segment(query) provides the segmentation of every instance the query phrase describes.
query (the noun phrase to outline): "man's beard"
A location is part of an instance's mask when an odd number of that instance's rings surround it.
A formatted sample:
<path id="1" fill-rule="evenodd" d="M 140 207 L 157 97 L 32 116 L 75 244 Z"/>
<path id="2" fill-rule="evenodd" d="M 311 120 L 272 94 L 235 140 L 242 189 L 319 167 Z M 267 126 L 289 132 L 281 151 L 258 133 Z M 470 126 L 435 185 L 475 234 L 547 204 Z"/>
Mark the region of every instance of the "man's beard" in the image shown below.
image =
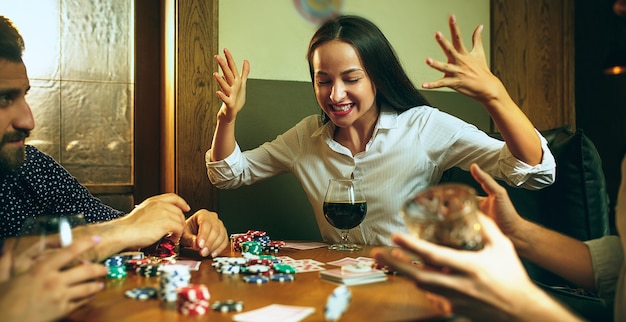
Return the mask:
<path id="1" fill-rule="evenodd" d="M 7 142 L 12 142 L 24 139 L 29 136 L 29 131 L 17 130 L 9 133 L 5 133 L 0 144 L 0 173 L 5 174 L 12 172 L 23 164 L 25 160 L 25 149 L 24 145 L 17 147 L 12 147 L 7 145 Z"/>

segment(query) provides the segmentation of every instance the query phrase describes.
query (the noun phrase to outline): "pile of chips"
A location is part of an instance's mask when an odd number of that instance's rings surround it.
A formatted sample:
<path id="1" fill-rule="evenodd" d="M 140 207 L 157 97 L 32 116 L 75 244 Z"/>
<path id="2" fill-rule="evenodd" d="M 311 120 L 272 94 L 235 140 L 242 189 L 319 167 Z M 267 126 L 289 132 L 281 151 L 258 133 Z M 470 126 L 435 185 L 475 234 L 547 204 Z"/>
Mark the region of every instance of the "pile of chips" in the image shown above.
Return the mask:
<path id="1" fill-rule="evenodd" d="M 245 233 L 233 234 L 230 236 L 231 240 L 231 247 L 234 251 L 241 252 L 248 252 L 257 255 L 264 253 L 278 253 L 282 247 L 286 246 L 284 241 L 272 241 L 266 232 L 257 230 L 249 230 Z M 248 247 L 245 250 L 244 247 Z"/>
<path id="2" fill-rule="evenodd" d="M 251 283 L 262 284 L 269 281 L 286 282 L 293 281 L 297 269 L 293 266 L 285 263 L 280 259 L 272 255 L 256 255 L 248 253 L 242 253 L 242 257 L 218 257 L 213 259 L 212 265 L 219 273 L 228 275 L 243 274 L 247 275 L 242 278 L 244 282 Z"/>
<path id="3" fill-rule="evenodd" d="M 178 288 L 177 291 L 178 295 L 177 300 L 177 311 L 184 315 L 202 315 L 208 312 L 210 295 L 208 288 L 202 284 L 190 284 L 190 285 Z"/>
<path id="4" fill-rule="evenodd" d="M 160 287 L 159 294 L 159 298 L 164 301 L 169 302 L 176 301 L 178 296 L 177 289 L 188 286 L 190 281 L 191 276 L 190 271 L 188 266 L 178 265 L 174 264 L 172 265 L 163 265 L 159 267 L 160 275 L 159 283 Z"/>

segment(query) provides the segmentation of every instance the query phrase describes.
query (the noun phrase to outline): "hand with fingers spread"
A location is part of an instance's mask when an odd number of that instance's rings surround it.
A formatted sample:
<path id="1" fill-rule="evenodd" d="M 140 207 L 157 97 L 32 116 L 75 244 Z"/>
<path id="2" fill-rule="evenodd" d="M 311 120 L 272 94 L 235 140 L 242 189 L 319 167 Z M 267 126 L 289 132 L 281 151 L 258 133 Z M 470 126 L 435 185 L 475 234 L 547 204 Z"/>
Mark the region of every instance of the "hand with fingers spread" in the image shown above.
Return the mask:
<path id="1" fill-rule="evenodd" d="M 198 251 L 200 255 L 204 257 L 208 256 L 215 257 L 229 245 L 229 238 L 225 227 L 223 223 L 218 217 L 217 213 L 202 209 L 198 211 L 186 220 L 185 228 L 181 240 L 181 245 L 191 248 Z"/>
<path id="2" fill-rule="evenodd" d="M 219 161 L 224 159 L 230 155 L 235 149 L 236 145 L 235 132 L 235 120 L 237 115 L 244 106 L 246 98 L 246 86 L 247 80 L 250 70 L 249 62 L 244 59 L 242 70 L 240 75 L 231 52 L 224 48 L 224 53 L 225 59 L 216 54 L 215 58 L 222 71 L 223 77 L 216 73 L 212 74 L 222 90 L 216 93 L 223 103 L 217 115 L 217 122 L 211 149 L 209 155 L 210 161 Z"/>
<path id="3" fill-rule="evenodd" d="M 236 64 L 229 50 L 224 48 L 224 59 L 216 54 L 215 59 L 222 71 L 222 77 L 216 71 L 213 75 L 221 90 L 217 92 L 217 96 L 221 99 L 223 103 L 218 113 L 218 119 L 225 122 L 230 123 L 234 121 L 238 112 L 243 108 L 246 98 L 246 86 L 247 80 L 250 70 L 249 62 L 244 60 L 241 74 L 240 75 Z"/>
<path id="4" fill-rule="evenodd" d="M 465 46 L 455 16 L 449 17 L 449 26 L 451 34 L 451 41 L 447 40 L 441 32 L 436 32 L 435 38 L 447 57 L 447 62 L 438 61 L 430 57 L 427 58 L 426 63 L 433 68 L 444 73 L 444 77 L 438 80 L 422 84 L 423 88 L 431 89 L 444 87 L 448 87 L 456 91 L 480 102 L 488 101 L 508 94 L 501 81 L 491 72 L 487 63 L 482 41 L 482 36 L 483 26 L 479 25 L 474 31 L 472 38 L 473 44 L 472 50 L 468 51 Z"/>
<path id="5" fill-rule="evenodd" d="M 480 221 L 483 226 L 485 247 L 479 251 L 457 250 L 418 239 L 408 234 L 398 233 L 392 235 L 392 240 L 399 248 L 390 249 L 377 248 L 372 251 L 372 256 L 378 261 L 392 267 L 415 282 L 418 287 L 446 298 L 450 303 L 453 312 L 477 321 L 535 321 L 550 318 L 562 321 L 581 321 L 538 288 L 529 278 L 516 253 L 510 240 L 503 235 L 491 219 L 481 214 Z M 411 263 L 411 258 L 418 256 L 425 266 L 419 267 Z"/>
<path id="6" fill-rule="evenodd" d="M 533 124 L 510 96 L 503 84 L 490 70 L 487 64 L 483 47 L 481 34 L 484 26 L 480 25 L 475 29 L 472 37 L 473 45 L 472 51 L 468 51 L 463 43 L 460 31 L 455 16 L 451 16 L 448 21 L 451 34 L 451 41 L 447 40 L 441 32 L 436 32 L 435 37 L 447 58 L 448 62 L 441 62 L 430 57 L 425 61 L 431 67 L 444 73 L 444 77 L 438 80 L 422 84 L 423 88 L 431 89 L 445 87 L 451 88 L 481 103 L 490 115 L 503 137 L 510 152 L 518 159 L 530 165 L 536 165 L 545 161 L 544 151 L 540 137 Z"/>
<path id="7" fill-rule="evenodd" d="M 0 309 L 4 321 L 52 321 L 62 317 L 89 301 L 93 295 L 103 289 L 104 285 L 100 278 L 107 274 L 107 268 L 102 265 L 87 262 L 70 268 L 65 267 L 83 253 L 95 247 L 100 241 L 99 237 L 79 239 L 66 248 L 57 250 L 55 256 L 47 257 L 45 261 L 39 261 L 27 271 L 8 280 L 0 282 Z M 10 248 L 6 247 L 0 259 L 0 275 L 4 275 L 6 268 L 10 267 L 11 255 Z"/>

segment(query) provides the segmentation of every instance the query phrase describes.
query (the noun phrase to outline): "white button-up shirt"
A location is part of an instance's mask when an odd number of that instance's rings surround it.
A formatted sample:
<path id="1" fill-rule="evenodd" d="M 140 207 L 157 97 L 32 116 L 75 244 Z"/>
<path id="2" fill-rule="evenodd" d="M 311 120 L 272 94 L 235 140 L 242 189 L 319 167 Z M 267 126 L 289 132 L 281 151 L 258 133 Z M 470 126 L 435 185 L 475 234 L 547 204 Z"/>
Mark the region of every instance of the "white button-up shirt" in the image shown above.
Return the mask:
<path id="1" fill-rule="evenodd" d="M 333 139 L 335 125 L 330 122 L 322 124 L 318 115 L 308 116 L 274 140 L 249 151 L 242 152 L 238 145 L 233 153 L 224 160 L 210 162 L 210 150 L 205 154 L 209 179 L 216 187 L 229 189 L 251 184 L 279 174 L 292 172 L 300 182 L 312 206 L 321 235 L 326 242 L 336 242 L 340 240 L 340 232 L 326 221 L 322 208 L 326 189 L 330 178 L 359 178 L 367 201 L 367 214 L 360 226 L 350 230 L 349 240 L 356 243 L 380 245 L 391 245 L 390 236 L 392 232 L 407 231 L 398 213 L 403 203 L 420 190 L 438 183 L 444 171 L 456 166 L 466 169 L 474 162 L 490 174 L 515 186 L 537 189 L 550 185 L 555 179 L 556 164 L 545 139 L 541 137 L 543 156 L 542 162 L 534 167 L 514 158 L 503 141 L 492 138 L 472 125 L 429 106 L 421 106 L 412 108 L 400 114 L 389 108 L 383 107 L 372 136 L 364 151 L 353 156 L 348 148 L 344 147 Z"/>

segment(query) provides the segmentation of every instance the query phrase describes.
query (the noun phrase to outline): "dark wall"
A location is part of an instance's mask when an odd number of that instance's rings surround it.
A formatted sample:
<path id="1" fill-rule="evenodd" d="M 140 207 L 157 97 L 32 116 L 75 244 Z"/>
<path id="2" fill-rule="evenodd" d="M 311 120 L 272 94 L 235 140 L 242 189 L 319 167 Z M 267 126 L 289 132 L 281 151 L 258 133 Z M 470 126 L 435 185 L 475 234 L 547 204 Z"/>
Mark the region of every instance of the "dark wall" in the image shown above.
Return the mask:
<path id="1" fill-rule="evenodd" d="M 244 232 L 249 229 L 264 230 L 274 239 L 322 240 L 309 202 L 296 178 L 289 173 L 253 185 L 232 190 L 219 190 L 219 214 L 230 233 Z M 271 140 L 294 125 L 304 117 L 313 114 L 319 114 L 320 110 L 316 102 L 311 84 L 307 82 L 275 81 L 252 79 L 248 81 L 246 106 L 237 119 L 236 134 L 237 140 L 243 150 L 251 149 Z M 489 131 L 490 124 L 489 117 L 480 104 L 455 92 L 430 91 L 423 93 L 432 105 L 474 124 L 484 131 Z"/>
<path id="2" fill-rule="evenodd" d="M 613 0 L 590 1 L 586 0 L 575 0 L 575 90 L 577 128 L 582 129 L 595 144 L 601 157 L 606 178 L 607 188 L 611 202 L 610 211 L 610 218 L 614 221 L 614 211 L 621 177 L 620 168 L 620 163 L 626 152 L 626 75 L 606 75 L 602 73 L 604 59 L 610 48 L 625 48 L 626 40 L 626 17 L 618 17 L 612 11 Z"/>

